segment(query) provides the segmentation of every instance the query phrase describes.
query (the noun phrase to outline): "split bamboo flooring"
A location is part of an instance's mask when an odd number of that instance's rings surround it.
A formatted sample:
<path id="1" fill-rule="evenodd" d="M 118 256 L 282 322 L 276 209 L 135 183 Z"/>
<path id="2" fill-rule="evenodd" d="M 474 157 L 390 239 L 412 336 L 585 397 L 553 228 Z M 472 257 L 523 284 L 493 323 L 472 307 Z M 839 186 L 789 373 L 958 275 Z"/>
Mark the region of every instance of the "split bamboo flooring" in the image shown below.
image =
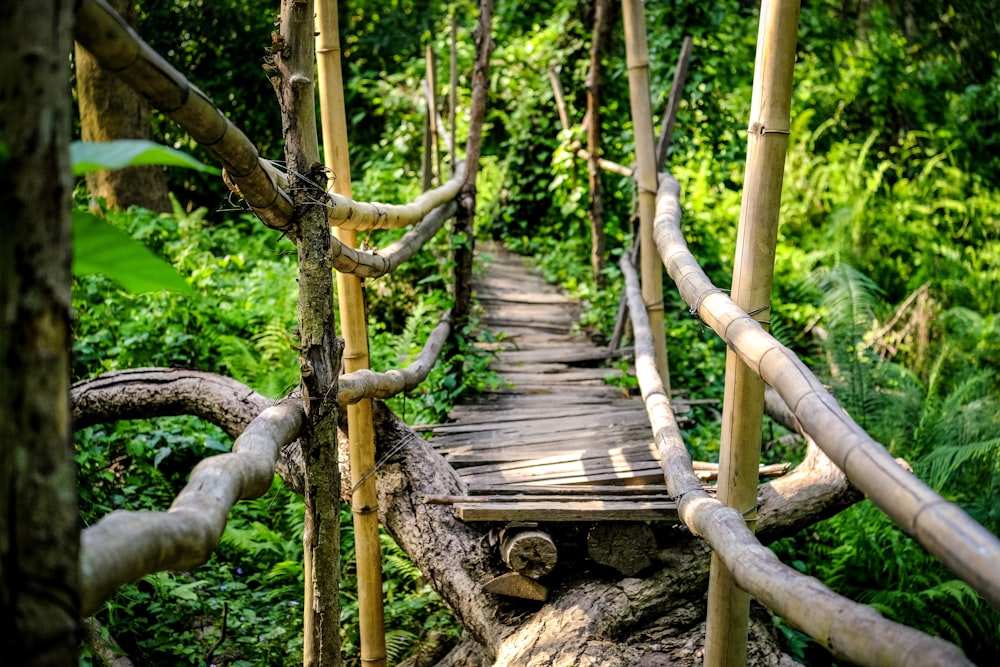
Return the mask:
<path id="1" fill-rule="evenodd" d="M 499 376 L 503 386 L 471 398 L 452 409 L 449 423 L 433 426 L 431 444 L 446 457 L 467 486 L 467 496 L 437 500 L 452 503 L 458 516 L 466 521 L 604 521 L 676 519 L 676 505 L 668 498 L 643 401 L 606 382 L 607 376 L 621 373 L 604 362 L 623 355 L 597 346 L 578 328 L 581 306 L 550 285 L 524 259 L 497 245 L 486 245 L 478 251 L 480 270 L 473 284 L 481 308 L 480 327 L 498 337 L 491 367 Z"/>

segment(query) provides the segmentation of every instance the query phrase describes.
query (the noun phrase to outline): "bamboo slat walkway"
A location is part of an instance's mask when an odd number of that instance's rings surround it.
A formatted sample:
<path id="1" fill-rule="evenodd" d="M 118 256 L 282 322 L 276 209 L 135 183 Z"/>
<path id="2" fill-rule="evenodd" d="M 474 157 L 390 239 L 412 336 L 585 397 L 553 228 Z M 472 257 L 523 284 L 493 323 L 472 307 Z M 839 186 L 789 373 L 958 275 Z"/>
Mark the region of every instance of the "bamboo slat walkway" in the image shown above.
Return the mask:
<path id="1" fill-rule="evenodd" d="M 676 506 L 668 499 L 643 402 L 606 382 L 605 377 L 614 371 L 603 366 L 602 360 L 621 355 L 596 346 L 577 329 L 581 306 L 550 285 L 520 257 L 496 245 L 485 245 L 478 253 L 486 269 L 475 279 L 474 288 L 484 310 L 479 325 L 500 338 L 491 368 L 499 374 L 504 386 L 469 399 L 452 410 L 449 423 L 433 427 L 431 443 L 447 458 L 468 487 L 468 497 L 454 504 L 457 515 L 468 521 L 571 521 L 676 519 Z"/>

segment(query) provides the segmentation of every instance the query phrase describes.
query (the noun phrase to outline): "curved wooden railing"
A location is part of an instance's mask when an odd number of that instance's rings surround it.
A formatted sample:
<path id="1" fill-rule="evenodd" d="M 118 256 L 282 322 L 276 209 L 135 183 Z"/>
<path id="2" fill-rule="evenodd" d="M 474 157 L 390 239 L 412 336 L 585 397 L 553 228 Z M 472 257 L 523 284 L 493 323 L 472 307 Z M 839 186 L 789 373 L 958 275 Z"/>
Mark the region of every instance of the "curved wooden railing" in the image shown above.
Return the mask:
<path id="1" fill-rule="evenodd" d="M 679 185 L 671 175 L 660 174 L 652 236 L 660 259 L 686 302 L 760 378 L 779 393 L 803 429 L 862 492 L 996 608 L 1000 608 L 1000 541 L 956 506 L 946 501 L 904 469 L 851 419 L 793 352 L 781 345 L 722 290 L 713 286 L 688 250 L 680 229 Z M 692 532 L 704 538 L 733 574 L 737 585 L 839 657 L 860 665 L 970 665 L 956 646 L 887 620 L 870 608 L 833 593 L 819 582 L 781 564 L 771 551 L 757 542 L 744 516 L 708 495 L 695 474 L 670 405 L 640 283 L 628 252 L 622 258 L 627 300 L 636 340 L 636 369 L 670 495 L 677 501 L 680 517 Z M 267 491 L 280 448 L 296 438 L 304 420 L 301 402 L 291 399 L 261 412 L 238 438 L 232 453 L 208 458 L 195 469 L 188 484 L 167 512 L 114 512 L 84 531 L 82 554 L 84 612 L 91 613 L 119 586 L 151 571 L 192 567 L 205 560 L 218 541 L 233 503 Z M 102 0 L 80 0 L 75 37 L 102 64 L 120 76 L 187 131 L 222 163 L 229 185 L 267 225 L 293 236 L 292 203 L 284 174 L 259 156 L 253 144 L 209 99 L 144 43 Z M 329 225 L 349 229 L 411 228 L 402 239 L 379 252 L 355 249 L 332 238 L 335 269 L 361 277 L 378 277 L 394 270 L 438 232 L 454 212 L 466 171 L 458 164 L 451 180 L 405 205 L 356 202 L 347 197 L 327 194 Z M 446 312 L 415 362 L 407 369 L 378 372 L 361 370 L 339 377 L 339 401 L 346 405 L 367 398 L 386 398 L 416 387 L 428 374 L 450 334 L 450 317 Z M 136 534 L 151 534 L 147 548 L 136 550 Z"/>
<path id="2" fill-rule="evenodd" d="M 682 296 L 696 314 L 782 397 L 807 435 L 846 473 L 849 480 L 928 550 L 994 605 L 1000 605 L 1000 576 L 992 565 L 1000 561 L 1000 541 L 955 505 L 944 500 L 904 468 L 848 416 L 797 356 L 767 333 L 755 319 L 734 304 L 727 293 L 712 284 L 689 251 L 680 230 L 679 184 L 670 174 L 660 174 L 654 235 L 661 258 Z M 677 501 L 679 516 L 693 533 L 704 538 L 733 573 L 739 586 L 838 657 L 860 665 L 971 665 L 957 646 L 888 620 L 870 608 L 835 594 L 816 580 L 780 563 L 773 553 L 757 541 L 743 516 L 706 493 L 694 472 L 655 364 L 653 342 L 634 267 L 626 252 L 621 259 L 635 337 L 637 375 L 651 423 L 669 493 Z"/>

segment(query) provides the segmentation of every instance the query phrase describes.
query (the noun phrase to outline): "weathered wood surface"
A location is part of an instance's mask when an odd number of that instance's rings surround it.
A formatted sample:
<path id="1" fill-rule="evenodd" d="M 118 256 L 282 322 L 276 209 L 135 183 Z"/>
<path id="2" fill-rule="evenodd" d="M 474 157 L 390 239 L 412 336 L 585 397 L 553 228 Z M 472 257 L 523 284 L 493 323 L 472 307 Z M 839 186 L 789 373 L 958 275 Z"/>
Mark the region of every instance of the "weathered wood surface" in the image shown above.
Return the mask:
<path id="1" fill-rule="evenodd" d="M 474 290 L 483 309 L 479 325 L 499 338 L 492 346 L 496 356 L 490 367 L 503 379 L 501 388 L 471 398 L 453 409 L 449 423 L 433 426 L 431 444 L 449 460 L 472 495 L 481 490 L 511 489 L 509 496 L 454 503 L 456 514 L 467 521 L 611 521 L 676 518 L 675 507 L 666 494 L 646 412 L 642 401 L 607 383 L 606 377 L 621 374 L 617 369 L 607 367 L 606 360 L 630 354 L 631 350 L 610 351 L 593 343 L 578 327 L 581 306 L 547 283 L 536 270 L 527 267 L 522 258 L 496 245 L 484 244 L 479 251 L 485 270 L 474 280 Z M 553 503 L 552 489 L 586 488 L 600 485 L 601 495 L 568 492 Z M 634 496 L 634 488 L 649 485 L 649 494 Z M 618 496 L 616 489 L 633 491 Z"/>

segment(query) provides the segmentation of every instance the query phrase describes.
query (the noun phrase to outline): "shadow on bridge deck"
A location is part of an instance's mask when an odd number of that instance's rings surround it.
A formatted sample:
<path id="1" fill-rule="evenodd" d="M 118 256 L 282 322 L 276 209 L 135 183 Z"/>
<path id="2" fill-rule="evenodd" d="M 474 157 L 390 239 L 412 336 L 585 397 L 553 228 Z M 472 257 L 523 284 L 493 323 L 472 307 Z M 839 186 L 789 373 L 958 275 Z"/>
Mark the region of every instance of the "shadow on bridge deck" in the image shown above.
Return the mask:
<path id="1" fill-rule="evenodd" d="M 473 284 L 481 306 L 480 325 L 500 338 L 491 368 L 499 374 L 504 386 L 470 398 L 452 410 L 450 423 L 433 427 L 431 444 L 449 460 L 467 486 L 467 497 L 453 500 L 457 516 L 468 521 L 610 521 L 676 518 L 676 505 L 668 498 L 643 401 L 606 382 L 607 376 L 621 373 L 602 362 L 623 355 L 595 345 L 578 328 L 581 307 L 545 281 L 524 259 L 497 245 L 486 245 L 477 253 L 484 268 Z"/>

